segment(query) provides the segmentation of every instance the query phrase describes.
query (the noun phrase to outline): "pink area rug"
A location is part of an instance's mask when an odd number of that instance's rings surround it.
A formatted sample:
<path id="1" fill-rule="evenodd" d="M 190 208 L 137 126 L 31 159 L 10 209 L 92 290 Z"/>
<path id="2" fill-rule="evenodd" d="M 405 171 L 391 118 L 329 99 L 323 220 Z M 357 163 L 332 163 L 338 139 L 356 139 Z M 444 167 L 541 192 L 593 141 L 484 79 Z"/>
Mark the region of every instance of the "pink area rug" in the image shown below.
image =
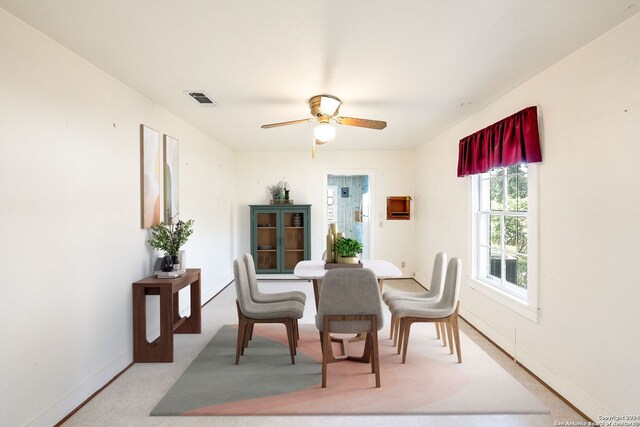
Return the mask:
<path id="1" fill-rule="evenodd" d="M 455 356 L 436 339 L 433 324 L 413 326 L 407 360 L 404 365 L 388 337 L 380 333 L 381 388 L 375 388 L 375 380 L 368 364 L 350 362 L 329 364 L 327 389 L 321 389 L 321 354 L 318 330 L 312 325 L 300 325 L 300 341 L 295 365 L 290 364 L 283 325 L 256 325 L 253 339 L 237 367 L 234 363 L 236 328 L 228 325 L 222 328 L 153 411 L 152 415 L 268 415 L 327 414 L 529 414 L 550 412 L 543 404 L 467 337 L 461 334 L 463 364 L 458 364 Z M 362 342 L 349 345 L 351 354 L 362 354 Z M 335 343 L 334 352 L 339 355 L 339 346 Z"/>

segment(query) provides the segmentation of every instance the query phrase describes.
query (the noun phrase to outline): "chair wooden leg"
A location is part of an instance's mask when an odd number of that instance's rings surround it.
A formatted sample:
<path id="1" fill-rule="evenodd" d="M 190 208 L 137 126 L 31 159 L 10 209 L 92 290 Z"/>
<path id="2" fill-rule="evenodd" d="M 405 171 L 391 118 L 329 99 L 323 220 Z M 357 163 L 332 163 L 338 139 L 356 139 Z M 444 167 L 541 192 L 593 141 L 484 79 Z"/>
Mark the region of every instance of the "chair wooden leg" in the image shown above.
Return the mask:
<path id="1" fill-rule="evenodd" d="M 451 321 L 452 325 L 453 333 L 455 341 L 455 345 L 458 358 L 458 363 L 462 363 L 461 350 L 460 344 L 459 329 L 457 311 L 452 317 Z"/>
<path id="2" fill-rule="evenodd" d="M 397 344 L 398 337 L 401 319 L 399 319 L 394 316 L 394 320 L 392 326 L 392 333 L 391 331 L 392 339 L 392 345 L 394 348 Z"/>
<path id="3" fill-rule="evenodd" d="M 295 340 L 293 328 L 293 319 L 288 319 L 285 323 L 287 334 L 288 340 L 291 359 L 292 364 L 295 364 L 295 344 L 294 340 Z"/>
<path id="4" fill-rule="evenodd" d="M 348 355 L 342 357 L 341 360 L 346 358 L 348 360 L 365 363 L 371 363 L 372 357 L 372 346 L 371 348 L 372 337 L 369 332 L 361 333 L 365 335 L 365 343 L 363 352 L 361 357 Z M 338 360 L 334 357 L 334 358 L 329 360 L 330 362 Z"/>
<path id="5" fill-rule="evenodd" d="M 254 327 L 254 326 L 253 322 L 250 326 L 248 339 L 247 342 L 247 347 L 248 345 L 248 341 L 252 340 Z"/>
<path id="6" fill-rule="evenodd" d="M 447 345 L 447 339 L 446 337 L 445 324 L 442 322 L 437 323 L 439 324 L 441 330 L 441 334 L 443 342 L 443 347 L 446 347 Z"/>
<path id="7" fill-rule="evenodd" d="M 244 321 L 240 316 L 239 320 L 237 338 L 235 364 L 238 365 L 239 363 L 240 356 L 243 349 L 244 337 L 244 332 L 245 328 Z"/>
<path id="8" fill-rule="evenodd" d="M 406 328 L 407 322 L 405 321 L 402 325 L 402 329 L 399 336 L 398 340 L 398 344 L 399 350 L 401 350 L 404 343 L 404 337 L 406 333 Z"/>
<path id="9" fill-rule="evenodd" d="M 403 330 L 403 350 L 402 363 L 404 364 L 406 360 L 406 356 L 407 352 L 409 337 L 410 332 L 411 322 L 410 318 L 405 317 L 403 320 L 404 327 Z"/>
<path id="10" fill-rule="evenodd" d="M 331 350 L 331 345 L 329 337 L 328 328 L 326 327 L 321 333 L 322 345 L 323 349 L 322 362 L 322 388 L 326 388 L 327 382 L 327 368 L 329 357 Z"/>
<path id="11" fill-rule="evenodd" d="M 389 338 L 390 340 L 393 339 L 394 332 L 396 319 L 394 315 L 392 314 L 391 313 L 390 329 Z"/>
<path id="12" fill-rule="evenodd" d="M 380 388 L 380 374 L 379 359 L 378 342 L 377 329 L 373 329 L 375 330 L 371 334 L 372 338 L 371 342 L 372 352 L 372 361 L 373 369 L 375 373 L 376 384 L 376 388 Z"/>
<path id="13" fill-rule="evenodd" d="M 394 338 L 393 345 L 394 347 L 399 344 L 398 343 L 399 339 L 401 322 L 400 319 L 396 318 L 394 325 Z"/>
<path id="14" fill-rule="evenodd" d="M 358 359 L 363 362 L 370 362 L 372 353 L 371 352 L 371 339 L 372 339 L 369 333 L 367 333 L 365 339 L 365 344 L 363 354 L 361 358 L 353 358 L 354 360 L 358 360 Z"/>
<path id="15" fill-rule="evenodd" d="M 448 340 L 449 342 L 450 354 L 453 354 L 453 345 L 452 330 L 451 325 L 449 321 L 445 322 L 445 328 L 446 326 Z"/>
<path id="16" fill-rule="evenodd" d="M 366 346 L 367 344 L 368 350 L 369 360 L 371 367 L 371 373 L 375 373 L 376 369 L 374 357 L 373 344 L 374 340 L 373 339 L 373 333 L 367 333 Z M 377 332 L 376 335 L 377 337 Z"/>
<path id="17" fill-rule="evenodd" d="M 298 346 L 299 336 L 299 330 L 298 319 L 295 319 L 294 322 L 295 322 L 294 325 L 295 339 L 296 347 Z"/>
<path id="18" fill-rule="evenodd" d="M 245 326 L 243 347 L 242 351 L 242 355 L 244 355 L 244 349 L 248 347 L 249 342 L 249 338 L 253 327 L 253 323 L 252 322 L 248 322 Z"/>
<path id="19" fill-rule="evenodd" d="M 436 337 L 439 341 L 440 337 L 440 331 L 439 324 L 440 323 L 436 322 L 434 324 L 436 332 Z"/>
<path id="20" fill-rule="evenodd" d="M 290 319 L 292 334 L 292 346 L 294 353 L 295 356 L 297 356 L 297 346 L 298 348 L 297 340 L 297 336 L 298 334 L 296 326 L 297 324 L 297 319 L 292 318 Z"/>
<path id="21" fill-rule="evenodd" d="M 396 341 L 398 341 L 393 343 L 393 344 L 398 346 L 398 351 L 397 349 L 396 354 L 400 354 L 400 350 L 402 350 L 402 337 L 404 333 L 404 317 L 402 317 L 398 319 L 398 332 L 396 336 Z"/>

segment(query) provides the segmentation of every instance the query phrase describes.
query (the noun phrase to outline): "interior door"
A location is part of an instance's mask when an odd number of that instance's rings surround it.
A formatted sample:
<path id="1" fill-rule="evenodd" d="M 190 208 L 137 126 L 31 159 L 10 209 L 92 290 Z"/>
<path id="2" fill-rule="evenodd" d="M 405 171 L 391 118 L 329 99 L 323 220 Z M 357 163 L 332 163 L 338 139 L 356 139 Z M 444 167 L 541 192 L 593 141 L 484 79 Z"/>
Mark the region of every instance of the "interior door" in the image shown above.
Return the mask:
<path id="1" fill-rule="evenodd" d="M 326 221 L 324 227 L 324 234 L 326 234 L 329 224 L 336 223 L 339 231 L 343 233 L 345 237 L 352 238 L 362 243 L 363 247 L 362 259 L 370 259 L 371 253 L 370 249 L 371 245 L 370 233 L 371 189 L 369 175 L 360 173 L 358 174 L 327 174 L 325 202 L 326 208 L 324 214 Z"/>

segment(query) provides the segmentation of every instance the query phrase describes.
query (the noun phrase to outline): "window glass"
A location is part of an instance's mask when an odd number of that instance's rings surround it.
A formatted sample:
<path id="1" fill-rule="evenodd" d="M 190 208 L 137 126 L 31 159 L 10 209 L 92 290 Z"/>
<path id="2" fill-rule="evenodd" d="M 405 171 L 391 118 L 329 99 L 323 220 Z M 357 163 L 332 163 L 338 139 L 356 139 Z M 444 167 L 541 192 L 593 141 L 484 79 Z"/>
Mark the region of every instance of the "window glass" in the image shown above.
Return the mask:
<path id="1" fill-rule="evenodd" d="M 491 246 L 499 249 L 501 244 L 501 225 L 500 216 L 496 215 L 490 215 L 490 228 L 489 241 Z"/>
<path id="2" fill-rule="evenodd" d="M 521 217 L 505 216 L 505 227 L 504 236 L 505 250 L 518 253 L 527 254 L 527 217 Z"/>
<path id="3" fill-rule="evenodd" d="M 501 252 L 495 249 L 491 249 L 490 251 L 489 270 L 485 276 L 490 277 L 492 276 L 497 278 L 501 278 L 502 276 L 501 256 Z"/>
<path id="4" fill-rule="evenodd" d="M 528 236 L 529 186 L 528 168 L 525 163 L 502 168 L 497 168 L 481 175 L 477 180 L 478 208 L 476 224 L 477 242 L 476 252 L 477 256 L 477 278 L 513 294 L 521 298 L 528 285 L 529 240 Z"/>
<path id="5" fill-rule="evenodd" d="M 498 211 L 503 209 L 504 203 L 504 197 L 503 180 L 502 176 L 490 178 L 490 210 L 494 211 Z"/>
<path id="6" fill-rule="evenodd" d="M 526 168 L 521 167 L 517 169 L 514 169 L 512 173 L 508 173 L 507 180 L 507 191 L 508 195 L 507 208 L 509 211 L 520 212 L 526 212 L 528 209 L 528 202 L 527 198 L 528 192 L 528 177 L 527 175 Z"/>
<path id="7" fill-rule="evenodd" d="M 527 288 L 527 280 L 528 260 L 526 256 L 518 255 L 516 258 L 516 268 L 515 277 L 516 279 L 514 284 L 519 287 L 525 289 Z"/>

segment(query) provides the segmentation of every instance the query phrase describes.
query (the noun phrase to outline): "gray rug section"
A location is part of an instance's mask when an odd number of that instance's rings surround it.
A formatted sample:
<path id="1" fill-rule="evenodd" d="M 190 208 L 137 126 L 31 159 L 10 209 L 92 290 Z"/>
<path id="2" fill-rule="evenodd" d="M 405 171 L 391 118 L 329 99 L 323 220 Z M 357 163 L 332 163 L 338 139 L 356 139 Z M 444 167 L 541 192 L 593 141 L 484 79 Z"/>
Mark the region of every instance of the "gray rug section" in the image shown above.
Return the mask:
<path id="1" fill-rule="evenodd" d="M 299 390 L 321 383 L 321 364 L 298 352 L 295 365 L 291 364 L 288 346 L 254 335 L 238 366 L 234 364 L 237 329 L 226 324 L 217 333 L 153 410 L 150 416 L 179 415 L 187 411 L 211 405 L 281 394 Z M 284 324 L 281 331 L 286 336 Z"/>

